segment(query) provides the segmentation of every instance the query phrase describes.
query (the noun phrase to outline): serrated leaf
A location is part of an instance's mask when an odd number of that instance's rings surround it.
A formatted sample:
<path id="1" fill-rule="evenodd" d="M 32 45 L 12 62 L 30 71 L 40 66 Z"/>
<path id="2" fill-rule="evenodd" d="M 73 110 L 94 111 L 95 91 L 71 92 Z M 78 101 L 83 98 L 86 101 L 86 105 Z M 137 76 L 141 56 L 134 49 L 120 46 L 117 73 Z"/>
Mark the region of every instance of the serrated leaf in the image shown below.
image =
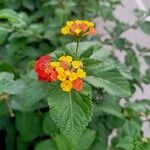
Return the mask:
<path id="1" fill-rule="evenodd" d="M 52 118 L 60 129 L 61 133 L 66 136 L 67 139 L 71 142 L 75 144 L 78 140 L 82 134 L 89 122 L 91 118 L 92 110 L 92 103 L 90 98 L 89 97 L 89 96 L 82 95 L 82 93 L 78 93 L 74 91 L 72 91 L 68 93 L 64 92 L 60 89 L 58 89 L 58 84 L 51 84 L 51 90 L 50 94 L 48 98 L 48 102 L 50 109 L 50 114 Z M 57 93 L 56 90 L 56 86 L 57 87 Z"/>
<path id="2" fill-rule="evenodd" d="M 26 26 L 26 22 L 13 10 L 9 9 L 3 9 L 1 10 L 0 11 L 0 19 L 6 19 L 13 25 L 17 27 L 22 27 Z"/>
<path id="3" fill-rule="evenodd" d="M 94 50 L 94 47 L 99 43 L 95 42 L 80 42 L 79 46 L 78 55 L 80 58 L 86 58 L 91 56 Z M 75 56 L 77 43 L 76 42 L 72 42 L 74 43 L 71 43 L 67 45 L 66 46 L 65 50 L 67 54 L 70 54 L 71 56 Z"/>
<path id="4" fill-rule="evenodd" d="M 90 74 L 91 71 L 94 71 L 98 69 L 102 64 L 102 60 L 94 59 L 89 58 L 85 59 L 81 62 L 83 62 L 83 66 L 84 66 L 87 73 Z"/>
<path id="5" fill-rule="evenodd" d="M 100 74 L 96 77 L 97 76 L 87 76 L 84 80 L 90 84 L 98 88 L 104 88 L 109 94 L 121 97 L 126 97 L 130 96 L 131 92 L 130 93 L 130 88 L 129 84 L 126 79 L 122 76 L 118 70 L 114 69 L 112 70 L 111 70 L 99 73 Z"/>

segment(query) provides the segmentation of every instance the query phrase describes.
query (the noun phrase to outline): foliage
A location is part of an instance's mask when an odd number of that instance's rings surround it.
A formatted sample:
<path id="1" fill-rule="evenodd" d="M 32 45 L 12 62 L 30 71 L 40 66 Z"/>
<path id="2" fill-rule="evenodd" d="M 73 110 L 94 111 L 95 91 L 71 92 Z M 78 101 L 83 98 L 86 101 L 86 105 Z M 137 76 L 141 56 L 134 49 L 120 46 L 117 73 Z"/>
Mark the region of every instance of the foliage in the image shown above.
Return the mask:
<path id="1" fill-rule="evenodd" d="M 144 20 L 150 13 L 137 10 L 135 12 L 138 18 L 134 25 L 130 25 L 122 23 L 114 17 L 112 13 L 116 6 L 120 4 L 120 0 L 95 1 L 87 0 L 79 1 L 81 0 L 35 0 L 2 0 L 0 3 L 0 94 L 0 136 L 3 145 L 5 145 L 3 149 L 12 150 L 16 149 L 21 150 L 31 149 L 40 150 L 45 150 L 49 149 L 56 150 L 104 150 L 108 149 L 113 150 L 150 150 L 150 139 L 144 137 L 142 130 L 143 116 L 147 121 L 150 114 L 150 103 L 148 99 L 132 101 L 132 96 L 135 91 L 135 86 L 142 88 L 142 84 L 150 84 L 149 52 L 146 48 L 136 45 L 139 54 L 145 61 L 148 67 L 144 75 L 140 73 L 140 65 L 137 54 L 133 50 L 133 45 L 128 41 L 120 36 L 122 33 L 131 28 L 139 28 L 145 33 L 149 35 L 150 31 L 149 21 Z M 50 53 L 53 59 L 57 59 L 64 54 L 76 57 L 76 46 L 75 37 L 63 37 L 60 32 L 61 28 L 67 20 L 80 19 L 93 19 L 100 16 L 104 21 L 111 21 L 116 24 L 113 28 L 105 28 L 110 36 L 109 40 L 102 37 L 104 35 L 84 38 L 80 42 L 77 56 L 82 62 L 87 75 L 84 81 L 84 87 L 81 92 L 73 91 L 66 93 L 61 90 L 56 82 L 50 84 L 39 82 L 33 70 L 34 66 L 34 61 L 43 54 Z M 118 60 L 114 55 L 115 48 L 126 53 L 124 64 L 120 64 Z M 108 137 L 115 128 L 117 131 L 117 135 L 111 139 L 108 145 Z M 109 45 L 114 50 L 110 51 L 104 47 Z M 121 106 L 121 98 L 124 98 L 125 104 Z"/>

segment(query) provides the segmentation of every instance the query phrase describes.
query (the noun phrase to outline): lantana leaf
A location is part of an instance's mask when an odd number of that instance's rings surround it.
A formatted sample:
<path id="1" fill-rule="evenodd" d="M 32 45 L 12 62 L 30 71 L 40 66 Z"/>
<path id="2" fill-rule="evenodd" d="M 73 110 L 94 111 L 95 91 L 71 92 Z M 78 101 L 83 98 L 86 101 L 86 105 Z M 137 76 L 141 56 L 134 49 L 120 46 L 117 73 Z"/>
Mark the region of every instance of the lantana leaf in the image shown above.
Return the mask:
<path id="1" fill-rule="evenodd" d="M 49 97 L 48 98 L 48 102 L 50 109 L 50 114 L 51 118 L 55 121 L 56 125 L 60 128 L 61 133 L 66 136 L 66 137 L 70 142 L 74 144 L 77 143 L 77 142 L 88 124 L 91 118 L 92 112 L 92 103 L 90 97 L 85 95 L 85 90 L 83 95 L 82 92 L 79 93 L 72 90 L 72 91 L 67 93 L 58 88 L 58 83 L 57 85 L 51 84 L 50 93 Z M 56 88 L 57 86 L 57 92 L 56 90 L 55 86 Z"/>

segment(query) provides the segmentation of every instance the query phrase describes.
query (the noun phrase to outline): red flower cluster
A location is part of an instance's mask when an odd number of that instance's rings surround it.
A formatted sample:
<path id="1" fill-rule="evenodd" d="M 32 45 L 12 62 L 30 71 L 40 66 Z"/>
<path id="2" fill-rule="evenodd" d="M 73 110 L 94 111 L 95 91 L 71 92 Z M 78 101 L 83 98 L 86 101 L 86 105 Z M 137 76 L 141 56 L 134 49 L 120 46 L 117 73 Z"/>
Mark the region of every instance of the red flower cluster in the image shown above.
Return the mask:
<path id="1" fill-rule="evenodd" d="M 57 73 L 55 69 L 50 66 L 51 58 L 48 54 L 47 55 L 41 56 L 35 63 L 35 71 L 37 75 L 39 80 L 47 82 L 51 82 L 57 79 Z"/>

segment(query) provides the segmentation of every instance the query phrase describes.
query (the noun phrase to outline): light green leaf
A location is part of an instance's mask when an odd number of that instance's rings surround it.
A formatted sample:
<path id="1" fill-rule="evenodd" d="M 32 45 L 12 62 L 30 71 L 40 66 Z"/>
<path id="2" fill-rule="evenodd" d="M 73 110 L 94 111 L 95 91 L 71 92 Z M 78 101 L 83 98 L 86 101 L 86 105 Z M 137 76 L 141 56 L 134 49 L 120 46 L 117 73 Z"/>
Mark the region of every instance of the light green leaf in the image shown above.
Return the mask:
<path id="1" fill-rule="evenodd" d="M 17 110 L 29 111 L 30 109 L 34 109 L 33 108 L 38 102 L 44 98 L 46 98 L 48 95 L 50 91 L 48 89 L 48 84 L 39 82 L 40 81 L 30 81 L 30 83 L 26 83 L 24 87 L 15 97 L 10 100 L 12 101 L 10 101 L 13 108 Z"/>
<path id="2" fill-rule="evenodd" d="M 9 94 L 17 94 L 24 88 L 24 84 L 23 84 L 22 80 L 13 80 L 14 76 L 13 74 L 5 72 L 1 72 L 0 75 L 0 93 L 5 92 Z"/>
<path id="3" fill-rule="evenodd" d="M 109 51 L 105 49 L 101 48 L 96 51 L 94 52 L 93 53 L 90 57 L 90 58 L 102 60 L 106 58 L 110 55 L 110 51 Z"/>
<path id="4" fill-rule="evenodd" d="M 1 72 L 0 75 L 0 80 L 4 80 L 13 81 L 14 77 L 15 76 L 11 73 L 5 72 Z"/>
<path id="5" fill-rule="evenodd" d="M 18 27 L 22 27 L 26 26 L 26 22 L 13 10 L 9 9 L 3 9 L 1 10 L 0 11 L 0 19 L 6 19 L 14 26 Z"/>
<path id="6" fill-rule="evenodd" d="M 129 84 L 126 79 L 122 76 L 118 70 L 114 69 L 112 70 L 111 70 L 99 73 L 99 75 L 97 77 L 93 76 L 87 76 L 84 80 L 90 84 L 98 88 L 104 88 L 109 94 L 121 97 L 126 97 L 130 96 L 131 92 L 130 93 L 130 88 Z"/>
<path id="7" fill-rule="evenodd" d="M 57 93 L 56 91 L 56 87 L 58 88 L 58 84 L 51 84 L 51 86 L 50 90 L 51 90 L 50 94 L 48 98 L 48 102 L 50 109 L 50 114 L 52 118 L 55 122 L 58 127 L 59 127 L 62 134 L 65 135 L 68 140 L 73 143 L 77 143 L 82 134 L 89 122 L 91 118 L 92 112 L 92 104 L 91 100 L 89 96 L 86 96 L 81 93 L 78 93 L 72 90 L 71 92 L 67 93 L 62 91 L 61 89 L 57 89 Z"/>

